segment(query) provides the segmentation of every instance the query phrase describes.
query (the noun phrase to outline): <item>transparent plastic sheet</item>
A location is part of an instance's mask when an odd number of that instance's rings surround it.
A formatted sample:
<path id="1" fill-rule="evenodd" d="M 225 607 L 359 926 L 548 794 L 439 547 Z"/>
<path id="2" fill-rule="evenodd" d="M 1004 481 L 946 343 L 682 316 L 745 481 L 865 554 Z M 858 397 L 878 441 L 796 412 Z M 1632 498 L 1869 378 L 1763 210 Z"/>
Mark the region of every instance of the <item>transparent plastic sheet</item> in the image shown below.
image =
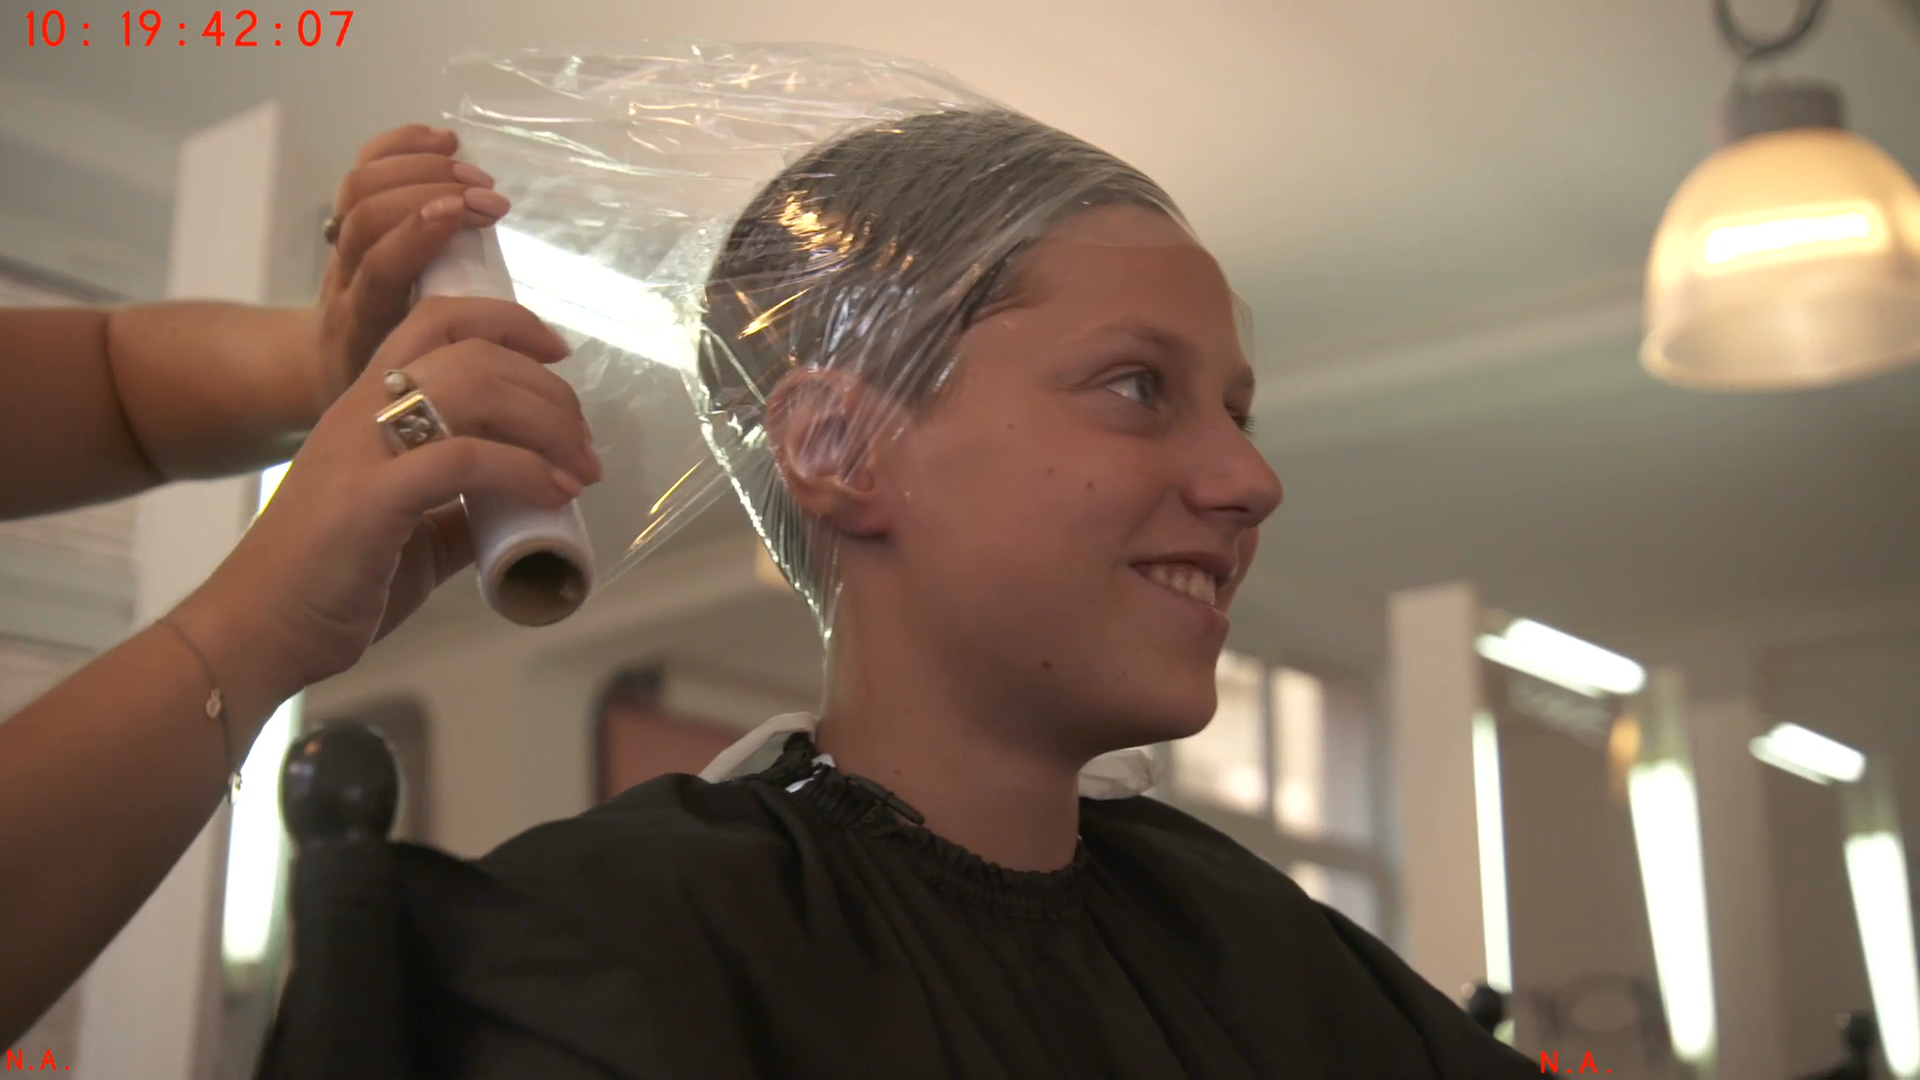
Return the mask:
<path id="1" fill-rule="evenodd" d="M 462 155 L 491 173 L 515 205 L 497 233 L 519 300 L 568 336 L 576 351 L 558 370 L 580 393 L 607 476 L 580 500 L 602 587 L 732 487 L 779 566 L 812 608 L 825 635 L 832 621 L 837 542 L 829 529 L 797 510 L 782 467 L 837 469 L 858 448 L 897 431 L 945 387 L 962 331 L 1005 285 L 1015 256 L 1085 206 L 1126 202 L 1178 214 L 1157 185 L 1100 150 L 1001 108 L 935 68 L 896 57 L 826 46 L 679 42 L 645 44 L 617 54 L 538 51 L 464 57 L 447 66 L 448 119 L 462 138 Z M 783 423 L 782 417 L 827 415 L 831 423 Z"/>

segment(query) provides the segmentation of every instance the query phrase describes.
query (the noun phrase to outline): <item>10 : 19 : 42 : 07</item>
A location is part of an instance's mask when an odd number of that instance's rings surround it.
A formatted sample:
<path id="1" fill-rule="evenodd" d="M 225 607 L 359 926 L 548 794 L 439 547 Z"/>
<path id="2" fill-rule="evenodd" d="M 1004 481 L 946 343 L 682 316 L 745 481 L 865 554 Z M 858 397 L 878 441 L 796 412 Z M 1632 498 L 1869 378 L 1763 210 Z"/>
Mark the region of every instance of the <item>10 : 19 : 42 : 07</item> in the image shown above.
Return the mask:
<path id="1" fill-rule="evenodd" d="M 230 13 L 234 19 L 231 31 L 223 20 L 223 12 L 215 11 L 198 35 L 211 40 L 215 46 L 256 47 L 264 43 L 251 39 L 260 24 L 255 11 L 243 9 Z M 156 9 L 148 9 L 140 12 L 122 11 L 122 46 L 152 46 L 167 22 Z M 67 40 L 67 24 L 64 14 L 56 9 L 43 12 L 28 11 L 29 46 L 59 47 Z M 327 28 L 326 22 L 318 11 L 309 9 L 300 12 L 294 28 L 300 44 L 307 47 L 321 45 Z M 340 21 L 333 45 L 342 46 L 354 14 L 353 10 L 332 10 L 326 14 Z M 137 41 L 137 32 L 144 32 L 145 41 Z M 281 46 L 283 39 L 270 41 L 273 46 Z M 91 40 L 80 40 L 82 46 L 94 44 Z M 81 30 L 91 29 L 88 23 L 81 23 Z M 283 24 L 275 23 L 272 28 L 279 31 Z M 178 43 L 183 46 L 188 42 L 183 38 Z M 187 30 L 184 21 L 179 29 Z"/>

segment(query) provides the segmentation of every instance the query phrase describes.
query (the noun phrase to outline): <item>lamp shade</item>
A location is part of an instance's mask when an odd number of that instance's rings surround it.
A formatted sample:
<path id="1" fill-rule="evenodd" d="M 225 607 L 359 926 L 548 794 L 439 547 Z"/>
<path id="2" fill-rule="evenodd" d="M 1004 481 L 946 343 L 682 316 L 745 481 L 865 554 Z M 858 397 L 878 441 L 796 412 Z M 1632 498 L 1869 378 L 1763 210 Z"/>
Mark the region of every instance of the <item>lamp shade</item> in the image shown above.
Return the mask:
<path id="1" fill-rule="evenodd" d="M 1895 160 L 1873 144 L 1836 125 L 1816 124 L 1755 132 L 1734 138 L 1694 170 L 1671 201 L 1655 238 L 1646 279 L 1646 330 L 1641 357 L 1646 371 L 1669 383 L 1697 389 L 1776 390 L 1821 386 L 1858 379 L 1920 359 L 1920 190 Z"/>

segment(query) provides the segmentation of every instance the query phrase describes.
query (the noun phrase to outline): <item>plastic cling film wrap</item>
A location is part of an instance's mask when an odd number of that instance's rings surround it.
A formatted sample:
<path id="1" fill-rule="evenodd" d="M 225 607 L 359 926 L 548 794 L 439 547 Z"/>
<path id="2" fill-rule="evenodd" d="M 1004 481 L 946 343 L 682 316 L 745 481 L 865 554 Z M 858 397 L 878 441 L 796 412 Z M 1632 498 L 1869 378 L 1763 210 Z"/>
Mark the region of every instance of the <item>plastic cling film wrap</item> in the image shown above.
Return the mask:
<path id="1" fill-rule="evenodd" d="M 576 352 L 556 369 L 579 391 L 607 476 L 579 501 L 603 585 L 731 487 L 778 564 L 828 630 L 831 624 L 841 533 L 808 509 L 858 472 L 858 460 L 934 405 L 948 384 L 964 332 L 1013 288 L 1019 255 L 1083 210 L 1120 203 L 1180 217 L 1156 184 L 1103 151 L 999 106 L 936 69 L 892 56 L 821 46 L 664 43 L 613 54 L 530 52 L 461 58 L 447 68 L 451 120 L 467 157 L 492 174 L 515 206 L 496 231 L 519 300 L 568 336 Z"/>

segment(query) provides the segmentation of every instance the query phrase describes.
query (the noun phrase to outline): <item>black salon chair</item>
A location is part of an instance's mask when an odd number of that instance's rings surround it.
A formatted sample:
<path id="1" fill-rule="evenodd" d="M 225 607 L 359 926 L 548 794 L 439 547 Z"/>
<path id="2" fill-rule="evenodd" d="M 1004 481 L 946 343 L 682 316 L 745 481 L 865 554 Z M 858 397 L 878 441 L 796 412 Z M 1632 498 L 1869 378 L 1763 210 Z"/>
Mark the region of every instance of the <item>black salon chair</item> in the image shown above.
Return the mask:
<path id="1" fill-rule="evenodd" d="M 625 1035 L 641 1007 L 633 985 L 573 924 L 479 866 L 425 846 L 388 839 L 401 796 L 400 776 L 392 750 L 376 728 L 341 722 L 305 735 L 289 750 L 283 769 L 281 812 L 297 846 L 291 885 L 292 942 L 290 975 L 257 1070 L 258 1080 L 434 1080 L 444 1077 L 468 1080 L 637 1080 L 651 1070 Z"/>
<path id="2" fill-rule="evenodd" d="M 1879 1044 L 1877 1024 L 1870 1012 L 1858 1011 L 1837 1018 L 1844 1050 L 1844 1060 L 1833 1069 L 1808 1076 L 1801 1080 L 1877 1080 L 1871 1064 L 1874 1049 Z"/>
<path id="3" fill-rule="evenodd" d="M 407 1012 L 407 962 L 398 860 L 388 837 L 400 799 L 399 773 L 391 750 L 377 730 L 361 724 L 334 724 L 303 737 L 290 750 L 283 765 L 281 810 L 297 848 L 292 877 L 293 973 L 259 1066 L 259 1076 L 283 1080 L 335 1080 L 348 1076 L 379 1080 L 405 1080 L 415 1075 Z"/>
<path id="4" fill-rule="evenodd" d="M 1464 1005 L 1465 1010 L 1476 1025 L 1492 1035 L 1508 1017 L 1508 996 L 1484 982 L 1473 983 Z"/>

